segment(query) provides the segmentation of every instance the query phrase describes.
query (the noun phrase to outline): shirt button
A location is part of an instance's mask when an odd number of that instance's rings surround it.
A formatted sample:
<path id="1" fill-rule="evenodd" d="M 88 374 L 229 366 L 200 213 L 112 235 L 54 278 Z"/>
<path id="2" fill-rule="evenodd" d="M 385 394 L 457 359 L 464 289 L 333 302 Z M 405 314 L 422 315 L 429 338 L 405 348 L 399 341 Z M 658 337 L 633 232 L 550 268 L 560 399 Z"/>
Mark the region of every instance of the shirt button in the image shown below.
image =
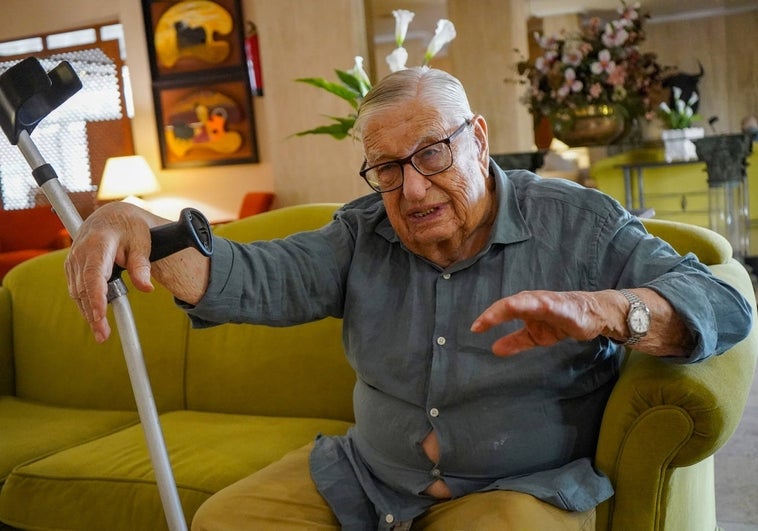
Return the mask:
<path id="1" fill-rule="evenodd" d="M 436 408 L 431 408 L 429 412 L 430 415 L 435 418 L 439 416 L 439 410 Z"/>
<path id="2" fill-rule="evenodd" d="M 445 337 L 440 336 L 440 337 L 437 338 L 437 344 L 441 346 L 445 345 L 446 341 Z"/>
<path id="3" fill-rule="evenodd" d="M 443 280 L 444 279 L 447 280 L 451 278 L 451 274 L 450 273 L 446 273 L 442 275 Z"/>
<path id="4" fill-rule="evenodd" d="M 441 476 L 441 471 L 437 468 L 433 468 L 435 469 L 432 469 L 431 473 L 433 477 L 438 478 Z"/>
<path id="5" fill-rule="evenodd" d="M 394 516 L 391 514 L 387 514 L 385 517 L 385 522 L 389 524 L 392 524 L 394 521 Z"/>

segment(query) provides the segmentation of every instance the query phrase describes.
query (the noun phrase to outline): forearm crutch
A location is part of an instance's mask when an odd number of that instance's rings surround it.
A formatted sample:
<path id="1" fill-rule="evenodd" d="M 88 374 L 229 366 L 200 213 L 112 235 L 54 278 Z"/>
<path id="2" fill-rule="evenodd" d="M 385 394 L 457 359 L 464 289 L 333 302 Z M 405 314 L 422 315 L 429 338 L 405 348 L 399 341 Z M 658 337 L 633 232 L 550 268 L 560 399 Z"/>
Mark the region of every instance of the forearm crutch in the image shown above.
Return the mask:
<path id="1" fill-rule="evenodd" d="M 43 158 L 29 135 L 41 120 L 81 88 L 82 84 L 70 64 L 64 61 L 47 73 L 36 58 L 28 57 L 0 75 L 0 125 L 11 143 L 18 146 L 31 168 L 33 176 L 71 236 L 74 240 L 82 223 L 81 217 L 57 178 L 55 171 Z M 114 271 L 108 283 L 108 299 L 112 306 L 139 415 L 146 440 L 168 526 L 171 531 L 183 531 L 187 528 L 167 452 L 134 320 L 126 294 L 127 290 L 121 278 L 122 269 L 114 264 Z M 179 221 L 151 229 L 151 262 L 190 246 L 207 256 L 212 254 L 212 240 L 208 222 L 201 213 L 193 209 L 183 209 Z"/>

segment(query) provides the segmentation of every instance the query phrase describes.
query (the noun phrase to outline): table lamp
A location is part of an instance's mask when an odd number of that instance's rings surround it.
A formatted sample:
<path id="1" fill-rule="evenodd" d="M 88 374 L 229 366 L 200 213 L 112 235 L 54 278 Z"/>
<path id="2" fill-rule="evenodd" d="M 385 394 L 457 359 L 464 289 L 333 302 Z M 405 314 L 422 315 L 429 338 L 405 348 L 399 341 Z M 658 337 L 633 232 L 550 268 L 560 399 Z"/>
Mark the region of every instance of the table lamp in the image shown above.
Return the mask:
<path id="1" fill-rule="evenodd" d="M 97 194 L 98 200 L 122 200 L 145 208 L 147 204 L 140 196 L 156 193 L 161 189 L 152 170 L 144 158 L 139 155 L 112 157 L 107 159 Z"/>

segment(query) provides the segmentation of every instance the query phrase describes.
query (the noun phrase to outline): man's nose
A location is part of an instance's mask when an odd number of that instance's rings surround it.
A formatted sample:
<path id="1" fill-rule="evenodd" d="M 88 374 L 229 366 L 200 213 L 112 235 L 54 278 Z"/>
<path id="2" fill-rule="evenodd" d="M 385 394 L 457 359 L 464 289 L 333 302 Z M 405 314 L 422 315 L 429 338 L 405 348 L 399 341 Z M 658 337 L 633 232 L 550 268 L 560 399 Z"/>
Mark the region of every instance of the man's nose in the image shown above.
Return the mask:
<path id="1" fill-rule="evenodd" d="M 431 181 L 427 177 L 420 173 L 416 169 L 409 161 L 403 168 L 404 175 L 403 188 L 403 195 L 408 199 L 413 200 L 423 198 L 431 185 Z"/>

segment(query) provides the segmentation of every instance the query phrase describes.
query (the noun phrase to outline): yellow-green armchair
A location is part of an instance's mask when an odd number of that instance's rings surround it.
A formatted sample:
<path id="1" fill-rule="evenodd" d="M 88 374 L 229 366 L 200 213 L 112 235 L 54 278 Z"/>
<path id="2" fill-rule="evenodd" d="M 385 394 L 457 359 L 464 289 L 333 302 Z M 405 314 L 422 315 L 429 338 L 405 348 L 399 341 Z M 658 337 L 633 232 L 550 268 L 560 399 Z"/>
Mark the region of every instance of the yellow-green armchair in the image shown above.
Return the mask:
<path id="1" fill-rule="evenodd" d="M 664 530 L 679 531 L 716 530 L 717 526 L 715 513 L 714 454 L 733 434 L 741 418 L 753 376 L 758 352 L 758 330 L 754 327 L 746 339 L 722 355 L 694 365 L 676 365 L 636 352 L 630 353 L 608 403 L 601 426 L 595 464 L 611 478 L 616 494 L 597 509 L 597 530 L 630 531 Z M 649 232 L 667 241 L 681 254 L 692 252 L 718 276 L 735 286 L 755 306 L 754 288 L 747 270 L 732 257 L 732 250 L 726 239 L 705 228 L 669 221 L 650 219 L 644 221 Z"/>

